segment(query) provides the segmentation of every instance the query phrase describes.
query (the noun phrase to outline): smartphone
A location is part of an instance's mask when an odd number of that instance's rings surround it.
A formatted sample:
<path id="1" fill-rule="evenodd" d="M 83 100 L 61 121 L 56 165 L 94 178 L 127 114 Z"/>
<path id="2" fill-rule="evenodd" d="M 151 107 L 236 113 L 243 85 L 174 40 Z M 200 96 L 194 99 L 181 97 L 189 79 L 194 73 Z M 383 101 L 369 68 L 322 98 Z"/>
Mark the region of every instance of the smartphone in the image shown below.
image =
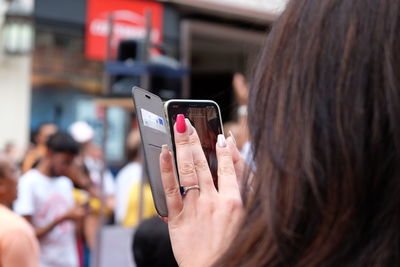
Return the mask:
<path id="1" fill-rule="evenodd" d="M 183 114 L 190 122 L 196 130 L 200 140 L 202 148 L 206 157 L 206 159 L 210 168 L 214 183 L 217 189 L 218 187 L 218 183 L 216 149 L 217 138 L 219 134 L 223 134 L 223 130 L 220 109 L 216 102 L 209 100 L 189 100 L 173 99 L 168 101 L 164 104 L 164 108 L 170 131 L 173 151 L 176 159 L 175 150 L 176 152 L 174 134 L 173 128 L 178 114 Z"/>
<path id="2" fill-rule="evenodd" d="M 171 148 L 172 144 L 168 126 L 165 118 L 163 102 L 160 97 L 138 87 L 134 87 L 132 90 L 132 94 L 137 116 L 140 134 L 141 134 L 142 146 L 145 160 L 144 163 L 144 168 L 147 172 L 148 179 L 153 197 L 153 199 L 157 213 L 161 216 L 167 217 L 168 213 L 164 191 L 161 176 L 159 164 L 159 158 L 161 151 L 162 144 L 167 144 Z"/>
<path id="3" fill-rule="evenodd" d="M 144 154 L 147 172 L 155 206 L 158 214 L 167 218 L 168 212 L 161 177 L 159 165 L 159 156 L 161 152 L 161 146 L 166 143 L 172 150 L 175 163 L 175 173 L 179 184 L 179 177 L 177 173 L 176 152 L 174 138 L 174 125 L 178 114 L 184 114 L 195 128 L 199 136 L 200 141 L 212 174 L 216 188 L 218 184 L 217 177 L 217 169 L 216 146 L 218 134 L 223 134 L 223 130 L 220 109 L 216 102 L 209 100 L 184 100 L 176 99 L 170 100 L 164 103 L 158 96 L 138 87 L 132 88 L 132 94 L 137 116 Z"/>

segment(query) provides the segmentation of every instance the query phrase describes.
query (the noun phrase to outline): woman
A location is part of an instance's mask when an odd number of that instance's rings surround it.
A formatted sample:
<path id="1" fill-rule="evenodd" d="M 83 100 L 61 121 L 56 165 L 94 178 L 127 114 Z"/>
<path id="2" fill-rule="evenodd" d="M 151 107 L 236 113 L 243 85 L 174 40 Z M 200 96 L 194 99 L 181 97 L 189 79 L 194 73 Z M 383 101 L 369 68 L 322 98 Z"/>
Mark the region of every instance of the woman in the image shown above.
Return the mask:
<path id="1" fill-rule="evenodd" d="M 240 165 L 231 139 L 226 140 L 229 147 L 218 145 L 220 192 L 210 187 L 209 174 L 204 164 L 195 132 L 189 129 L 177 136 L 178 164 L 182 186 L 199 184 L 200 190 L 195 187 L 181 198 L 171 172 L 171 157 L 165 148 L 161 155 L 161 163 L 169 210 L 169 228 L 174 252 L 180 266 L 400 266 L 400 1 L 382 0 L 298 0 L 291 2 L 270 33 L 253 79 L 249 102 L 249 125 L 256 169 L 251 185 L 254 190 L 243 190 L 242 201 L 238 196 L 238 183 L 234 183 L 236 174 L 240 174 L 240 170 L 233 171 L 234 163 Z"/>

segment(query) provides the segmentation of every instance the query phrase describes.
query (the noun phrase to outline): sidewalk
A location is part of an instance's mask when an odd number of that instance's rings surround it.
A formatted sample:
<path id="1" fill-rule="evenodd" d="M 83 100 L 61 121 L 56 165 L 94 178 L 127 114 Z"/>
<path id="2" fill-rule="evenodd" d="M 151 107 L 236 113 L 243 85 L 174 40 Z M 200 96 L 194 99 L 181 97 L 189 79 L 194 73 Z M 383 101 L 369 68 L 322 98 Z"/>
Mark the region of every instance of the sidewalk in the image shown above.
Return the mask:
<path id="1" fill-rule="evenodd" d="M 132 245 L 133 235 L 136 229 L 132 228 L 126 228 L 118 226 L 104 226 L 102 234 L 102 238 L 100 248 L 100 267 L 116 267 L 120 266 L 129 267 L 137 267 L 133 261 Z"/>

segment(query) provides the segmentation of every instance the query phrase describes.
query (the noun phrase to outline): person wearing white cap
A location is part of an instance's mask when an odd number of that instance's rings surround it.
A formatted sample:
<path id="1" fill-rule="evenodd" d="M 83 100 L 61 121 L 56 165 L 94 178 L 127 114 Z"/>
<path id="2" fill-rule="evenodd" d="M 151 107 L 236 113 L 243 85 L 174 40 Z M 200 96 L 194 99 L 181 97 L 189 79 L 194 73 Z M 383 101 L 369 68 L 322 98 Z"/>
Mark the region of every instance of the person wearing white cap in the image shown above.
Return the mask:
<path id="1" fill-rule="evenodd" d="M 85 121 L 78 121 L 69 126 L 69 131 L 72 136 L 81 146 L 81 153 L 83 157 L 84 163 L 89 172 L 91 180 L 94 184 L 98 186 L 100 185 L 101 175 L 104 168 L 103 156 L 101 150 L 101 148 L 97 146 L 92 142 L 95 135 L 93 128 Z M 107 169 L 104 174 L 104 180 L 103 187 L 104 193 L 108 196 L 113 196 L 115 191 L 114 180 L 111 172 Z"/>
<path id="2" fill-rule="evenodd" d="M 69 127 L 69 131 L 72 136 L 75 140 L 77 142 L 81 144 L 87 143 L 93 139 L 95 134 L 93 129 L 87 122 L 83 121 L 78 121 L 74 123 Z"/>
<path id="3" fill-rule="evenodd" d="M 100 192 L 102 191 L 106 197 L 106 210 L 111 211 L 114 209 L 115 203 L 115 184 L 113 175 L 109 170 L 104 168 L 103 154 L 101 148 L 93 143 L 95 132 L 93 128 L 85 121 L 78 121 L 69 126 L 69 131 L 72 136 L 81 146 L 81 155 L 76 164 L 81 166 L 81 170 L 76 173 L 79 177 L 75 180 L 79 181 L 78 186 L 88 192 L 90 196 L 98 199 L 88 199 L 87 193 L 84 198 L 81 191 L 75 195 L 77 199 L 78 197 L 80 202 L 89 202 L 92 209 L 94 211 L 93 216 L 88 216 L 85 229 L 85 234 L 89 249 L 94 248 L 98 218 L 97 214 L 99 210 L 99 204 L 98 197 L 100 196 Z M 101 181 L 103 175 L 103 186 L 101 187 Z"/>
<path id="4" fill-rule="evenodd" d="M 101 148 L 97 146 L 92 142 L 95 135 L 93 128 L 85 121 L 78 121 L 69 126 L 69 131 L 72 136 L 81 146 L 81 153 L 85 167 L 88 169 L 91 182 L 99 188 L 101 182 L 101 178 L 104 167 L 103 156 L 101 150 Z M 114 179 L 110 171 L 107 168 L 104 173 L 103 191 L 107 197 L 114 196 L 115 190 Z"/>

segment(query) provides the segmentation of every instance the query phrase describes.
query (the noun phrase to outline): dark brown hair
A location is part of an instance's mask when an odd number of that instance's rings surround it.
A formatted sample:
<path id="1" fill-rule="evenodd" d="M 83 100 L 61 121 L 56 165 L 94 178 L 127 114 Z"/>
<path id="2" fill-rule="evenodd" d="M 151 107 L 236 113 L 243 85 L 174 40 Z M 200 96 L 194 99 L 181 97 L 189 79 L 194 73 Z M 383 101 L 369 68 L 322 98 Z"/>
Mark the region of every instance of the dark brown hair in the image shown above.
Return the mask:
<path id="1" fill-rule="evenodd" d="M 72 137 L 72 136 L 67 133 L 58 131 L 54 134 L 50 136 L 46 144 L 47 148 L 52 151 L 54 152 L 65 153 L 72 155 L 78 155 L 79 151 L 79 145 Z"/>
<path id="2" fill-rule="evenodd" d="M 249 103 L 249 124 L 256 168 L 253 187 L 255 191 L 253 196 L 245 196 L 246 216 L 235 240 L 216 266 L 400 266 L 400 1 L 384 0 L 296 0 L 290 2 L 285 12 L 273 26 L 270 32 L 253 80 Z"/>

